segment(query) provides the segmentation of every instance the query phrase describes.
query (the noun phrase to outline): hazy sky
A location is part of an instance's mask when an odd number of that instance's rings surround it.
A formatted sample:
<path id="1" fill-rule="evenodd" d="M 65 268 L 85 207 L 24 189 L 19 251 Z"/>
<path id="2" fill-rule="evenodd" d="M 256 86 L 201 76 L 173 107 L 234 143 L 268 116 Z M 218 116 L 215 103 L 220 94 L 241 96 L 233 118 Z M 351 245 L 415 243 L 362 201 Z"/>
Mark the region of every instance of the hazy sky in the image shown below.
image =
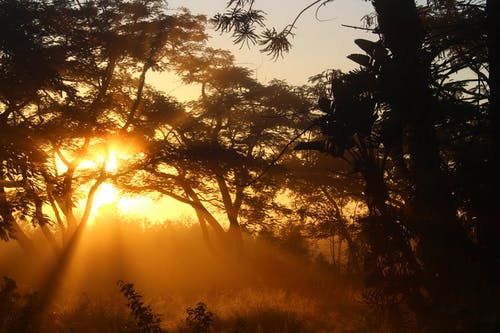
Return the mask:
<path id="1" fill-rule="evenodd" d="M 291 52 L 282 59 L 274 62 L 270 57 L 259 52 L 257 46 L 250 50 L 246 47 L 240 48 L 232 44 L 230 36 L 226 35 L 221 36 L 211 28 L 209 32 L 214 37 L 209 41 L 210 46 L 231 50 L 236 56 L 237 64 L 247 67 L 255 71 L 257 78 L 264 83 L 274 78 L 284 79 L 293 84 L 304 84 L 309 77 L 329 68 L 348 69 L 355 67 L 354 63 L 346 58 L 347 54 L 361 52 L 352 41 L 356 38 L 376 39 L 375 35 L 368 32 L 342 27 L 341 24 L 360 25 L 362 16 L 373 12 L 372 4 L 363 0 L 335 0 L 320 9 L 318 16 L 322 21 L 318 21 L 315 17 L 315 7 L 306 12 L 298 22 Z M 255 7 L 266 11 L 269 25 L 281 29 L 293 20 L 302 9 L 312 2 L 311 0 L 256 0 Z M 225 10 L 227 0 L 169 0 L 170 7 L 186 7 L 194 13 L 201 13 L 210 17 L 217 13 Z"/>

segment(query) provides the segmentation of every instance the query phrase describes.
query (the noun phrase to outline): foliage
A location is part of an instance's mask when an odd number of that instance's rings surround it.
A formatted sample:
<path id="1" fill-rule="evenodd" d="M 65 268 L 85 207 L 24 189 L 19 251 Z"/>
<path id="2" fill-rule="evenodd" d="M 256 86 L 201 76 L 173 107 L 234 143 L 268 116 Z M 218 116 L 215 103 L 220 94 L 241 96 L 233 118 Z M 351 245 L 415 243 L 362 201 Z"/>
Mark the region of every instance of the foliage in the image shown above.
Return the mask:
<path id="1" fill-rule="evenodd" d="M 161 327 L 161 318 L 158 314 L 154 313 L 150 306 L 145 304 L 141 301 L 142 297 L 135 289 L 133 283 L 127 283 L 121 280 L 120 279 L 117 283 L 120 289 L 120 292 L 126 297 L 127 301 L 127 305 L 130 309 L 130 313 L 134 318 L 137 326 L 140 332 L 149 333 L 156 333 L 165 332 Z"/>
<path id="2" fill-rule="evenodd" d="M 265 12 L 254 8 L 255 0 L 250 0 L 246 1 L 228 1 L 226 13 L 217 13 L 211 20 L 216 30 L 225 33 L 230 33 L 235 44 L 257 44 L 262 47 L 261 51 L 266 53 L 275 60 L 287 54 L 292 46 L 290 40 L 294 35 L 293 31 L 298 20 L 305 11 L 315 6 L 319 9 L 333 0 L 319 0 L 313 1 L 303 9 L 299 13 L 291 23 L 281 30 L 266 27 L 265 22 Z"/>
<path id="3" fill-rule="evenodd" d="M 29 244 L 29 237 L 17 222 L 20 217 L 43 229 L 48 239 L 56 249 L 67 244 L 59 244 L 48 228 L 56 224 L 66 242 L 78 226 L 84 227 L 90 215 L 95 193 L 104 182 L 111 182 L 117 171 L 106 170 L 111 151 L 124 140 L 121 153 L 129 155 L 130 164 L 122 157 L 121 172 L 132 171 L 145 136 L 141 133 L 131 130 L 132 123 L 142 108 L 144 99 L 152 93 L 146 84 L 146 74 L 151 71 L 164 71 L 173 69 L 181 55 L 192 51 L 202 45 L 206 37 L 204 30 L 204 17 L 191 15 L 188 11 L 170 11 L 163 0 L 144 1 L 5 1 L 0 2 L 1 27 L 0 60 L 0 101 L 1 155 L 2 169 L 0 174 L 2 187 L 0 235 L 3 239 L 15 238 L 21 243 Z M 77 212 L 76 205 L 81 198 L 85 199 L 83 212 Z M 85 162 L 93 162 L 96 167 L 85 167 Z"/>
<path id="4" fill-rule="evenodd" d="M 149 304 L 155 313 L 161 313 L 161 327 L 171 332 L 192 332 L 186 321 L 186 307 L 201 300 L 210 306 L 207 311 L 215 314 L 210 326 L 213 332 L 229 333 L 242 332 L 333 332 L 349 332 L 348 327 L 353 326 L 360 328 L 365 324 L 360 320 L 368 310 L 353 301 L 350 294 L 357 292 L 353 284 L 355 276 L 341 277 L 327 265 L 319 266 L 312 263 L 312 258 L 297 257 L 261 239 L 245 239 L 246 256 L 244 260 L 230 262 L 221 256 L 208 256 L 197 224 L 188 225 L 172 222 L 141 226 L 130 216 L 122 216 L 120 221 L 115 221 L 116 217 L 107 215 L 100 218 L 98 223 L 90 225 L 73 260 L 75 267 L 92 267 L 91 270 L 69 270 L 67 279 L 71 281 L 79 280 L 81 284 L 63 284 L 60 294 L 49 309 L 46 322 L 36 332 L 138 332 L 139 329 L 127 303 L 116 287 L 116 281 L 121 277 L 136 281 L 133 287 L 141 285 L 144 307 Z M 16 258 L 16 265 L 8 270 L 16 272 L 18 284 L 29 288 L 31 277 L 19 273 L 18 267 L 35 267 L 39 259 L 28 255 L 18 256 L 24 252 L 16 248 L 16 244 L 2 243 L 2 253 Z M 1 269 L 10 268 L 7 260 Z M 29 319 L 21 323 L 32 323 Z"/>
<path id="5" fill-rule="evenodd" d="M 211 326 L 214 320 L 215 314 L 207 309 L 206 304 L 202 302 L 198 302 L 194 307 L 188 307 L 186 310 L 187 316 L 186 321 L 189 327 L 196 333 L 209 333 L 211 330 Z"/>
<path id="6" fill-rule="evenodd" d="M 439 331 L 464 330 L 496 324 L 499 316 L 495 301 L 500 292 L 494 273 L 497 269 L 500 231 L 495 205 L 499 186 L 498 85 L 498 0 L 444 0 L 423 2 L 411 0 L 372 0 L 375 12 L 365 23 L 379 36 L 379 41 L 354 40 L 361 52 L 347 56 L 361 67 L 346 73 L 330 70 L 311 78 L 312 87 L 294 87 L 276 80 L 264 85 L 252 78 L 252 71 L 236 65 L 230 53 L 205 47 L 204 17 L 191 15 L 187 10 L 171 12 L 162 1 L 22 1 L 0 0 L 0 239 L 16 239 L 24 249 L 32 249 L 32 241 L 24 226 L 39 228 L 63 263 L 71 257 L 81 231 L 88 221 L 97 189 L 107 181 L 129 192 L 165 194 L 194 208 L 205 241 L 215 253 L 242 253 L 243 231 L 254 232 L 274 241 L 280 251 L 269 265 L 274 266 L 293 252 L 304 263 L 310 255 L 309 239 L 329 239 L 332 265 L 339 271 L 365 276 L 364 302 L 375 308 L 374 313 L 390 322 L 371 329 Z M 255 43 L 275 59 L 287 52 L 296 21 L 309 7 L 326 5 L 330 0 L 313 1 L 282 31 L 265 27 L 264 13 L 254 7 L 255 0 L 230 0 L 226 12 L 212 18 L 218 31 L 231 33 L 236 43 Z M 146 75 L 151 71 L 173 71 L 186 83 L 200 85 L 200 97 L 184 104 L 146 84 Z M 160 332 L 160 318 L 143 302 L 131 283 L 118 282 L 140 330 Z M 4 279 L 0 295 L 13 310 L 0 308 L 9 325 L 32 311 L 32 300 L 20 295 L 13 280 Z M 202 302 L 188 310 L 188 323 L 196 331 L 213 331 L 218 321 Z M 118 169 L 111 171 L 108 164 L 118 146 L 123 150 Z M 288 147 L 306 132 L 310 135 L 289 152 Z M 223 211 L 230 229 L 226 230 L 216 212 Z M 82 213 L 75 207 L 82 197 L 85 202 Z M 211 235 L 222 241 L 220 248 L 214 247 Z M 292 323 L 297 330 L 305 327 L 300 320 Z M 62 278 L 65 265 L 53 270 Z"/>
<path id="7" fill-rule="evenodd" d="M 140 175 L 126 175 L 118 180 L 127 190 L 157 192 L 193 206 L 207 241 L 212 232 L 219 238 L 233 238 L 236 244 L 241 243 L 241 226 L 253 223 L 258 225 L 269 219 L 271 212 L 280 209 L 275 199 L 280 188 L 277 179 L 282 178 L 281 174 L 267 172 L 280 155 L 278 151 L 282 150 L 308 119 L 308 112 L 311 104 L 306 87 L 291 87 L 284 82 L 275 80 L 265 85 L 254 80 L 249 69 L 236 66 L 227 52 L 208 48 L 180 62 L 179 70 L 185 82 L 201 84 L 201 96 L 186 105 L 167 103 L 167 96 L 153 95 L 153 101 L 134 125 L 139 130 L 149 131 L 154 128 L 157 134 L 149 141 L 147 161 Z M 223 222 L 214 217 L 216 210 L 223 210 L 230 227 L 227 235 L 222 227 Z M 262 175 L 270 176 L 266 182 L 257 182 Z M 160 114 L 166 115 L 163 122 L 158 122 Z"/>
<path id="8" fill-rule="evenodd" d="M 38 298 L 36 294 L 30 294 L 22 295 L 19 291 L 16 282 L 11 278 L 4 276 L 0 288 L 0 332 L 23 332 L 33 329 L 33 323 L 31 320 L 33 315 L 36 311 L 36 307 Z"/>
<path id="9" fill-rule="evenodd" d="M 355 216 L 360 232 L 355 241 L 361 250 L 365 263 L 366 286 L 385 309 L 394 315 L 392 321 L 396 326 L 405 320 L 396 320 L 398 312 L 410 311 L 413 325 L 424 331 L 467 330 L 477 324 L 485 326 L 491 316 L 498 317 L 497 309 L 485 316 L 483 310 L 464 318 L 459 315 L 464 304 L 476 309 L 478 303 L 491 301 L 499 291 L 492 271 L 498 270 L 498 260 L 492 260 L 489 254 L 499 252 L 493 239 L 500 237 L 491 198 L 497 197 L 498 177 L 498 107 L 498 57 L 492 42 L 498 35 L 498 8 L 492 6 L 495 1 L 431 1 L 424 3 L 412 0 L 391 1 L 372 0 L 375 20 L 366 23 L 380 36 L 380 41 L 355 40 L 364 53 L 347 56 L 361 67 L 347 73 L 332 71 L 315 77 L 319 94 L 318 108 L 323 114 L 317 121 L 318 131 L 312 139 L 296 146 L 297 151 L 315 150 L 346 161 L 353 173 L 361 177 L 364 188 L 360 194 L 369 212 Z M 214 18 L 219 30 L 233 32 L 239 27 L 235 24 L 220 24 L 239 19 L 229 11 Z M 228 1 L 228 7 L 239 10 L 255 10 L 253 1 Z M 486 286 L 484 290 L 470 290 L 476 282 Z M 275 57 L 287 47 L 278 47 L 271 52 Z"/>

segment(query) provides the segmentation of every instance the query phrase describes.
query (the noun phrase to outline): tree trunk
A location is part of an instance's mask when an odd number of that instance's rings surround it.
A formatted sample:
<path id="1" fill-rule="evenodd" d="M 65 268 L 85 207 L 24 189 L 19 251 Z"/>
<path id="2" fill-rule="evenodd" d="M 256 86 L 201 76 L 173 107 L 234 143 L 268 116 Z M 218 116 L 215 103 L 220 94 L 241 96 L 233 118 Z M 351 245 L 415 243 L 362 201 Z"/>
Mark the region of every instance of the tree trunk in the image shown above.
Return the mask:
<path id="1" fill-rule="evenodd" d="M 500 107 L 499 103 L 500 67 L 500 55 L 499 51 L 500 39 L 500 1 L 496 0 L 488 0 L 486 8 L 487 20 L 487 41 L 489 68 L 489 90 L 490 92 L 488 110 L 489 122 L 489 141 L 490 145 L 487 169 L 488 179 L 492 181 L 485 185 L 488 193 L 484 196 L 486 202 L 481 205 L 482 209 L 478 233 L 478 240 L 482 248 L 493 257 L 498 265 L 500 262 L 498 255 L 500 251 L 500 222 L 498 218 L 498 212 L 496 208 L 498 195 L 496 194 L 500 187 L 500 143 Z"/>
<path id="2" fill-rule="evenodd" d="M 40 225 L 41 230 L 55 255 L 59 255 L 60 251 L 61 250 L 55 237 L 53 233 L 48 227 L 46 223 Z"/>
<path id="3" fill-rule="evenodd" d="M 26 234 L 22 229 L 20 225 L 13 219 L 10 221 L 11 227 L 11 237 L 16 240 L 22 249 L 27 252 L 32 252 L 35 248 L 33 242 Z"/>
<path id="4" fill-rule="evenodd" d="M 198 220 L 202 234 L 203 239 L 205 244 L 209 250 L 209 251 L 213 252 L 215 250 L 214 249 L 210 240 L 209 234 L 208 232 L 207 223 L 205 219 L 201 213 L 197 210 L 195 210 Z"/>
<path id="5" fill-rule="evenodd" d="M 5 238 L 7 241 L 10 237 L 16 240 L 20 246 L 24 251 L 30 251 L 34 250 L 34 246 L 32 241 L 24 232 L 17 222 L 12 214 L 12 208 L 7 200 L 6 195 L 5 189 L 2 185 L 0 188 L 0 215 L 3 221 L 2 229 L 3 227 L 2 233 L 5 233 Z"/>
<path id="6" fill-rule="evenodd" d="M 227 185 L 224 179 L 220 174 L 216 173 L 216 178 L 223 201 L 224 207 L 230 224 L 228 233 L 233 243 L 235 248 L 238 252 L 242 252 L 243 241 L 240 226 L 238 220 L 238 212 L 235 208 L 235 206 L 232 201 Z"/>
<path id="7" fill-rule="evenodd" d="M 189 198 L 191 198 L 192 202 L 187 204 L 189 204 L 192 206 L 198 216 L 199 213 L 203 220 L 203 221 L 207 222 L 214 231 L 219 238 L 224 238 L 224 230 L 220 224 L 205 207 L 196 193 L 186 181 L 180 180 L 178 181 Z"/>
<path id="8" fill-rule="evenodd" d="M 35 191 L 31 194 L 34 196 L 35 208 L 35 214 L 36 220 L 42 231 L 42 232 L 50 246 L 56 256 L 59 254 L 60 249 L 56 239 L 52 231 L 48 227 L 49 222 L 46 218 L 43 213 L 43 200 L 37 195 Z"/>
<path id="9" fill-rule="evenodd" d="M 414 195 L 414 208 L 419 220 L 435 223 L 453 223 L 456 210 L 450 199 L 450 195 L 444 175 L 440 168 L 441 161 L 439 155 L 439 149 L 433 122 L 431 106 L 432 97 L 429 86 L 430 78 L 430 67 L 426 60 L 426 56 L 422 48 L 424 33 L 414 0 L 374 0 L 374 5 L 378 15 L 379 27 L 383 37 L 385 45 L 390 49 L 393 55 L 390 65 L 384 71 L 385 92 L 393 113 L 397 114 L 400 121 L 399 126 L 407 128 L 410 132 L 409 145 L 412 164 L 411 171 L 415 186 Z"/>
<path id="10" fill-rule="evenodd" d="M 451 197 L 445 174 L 440 167 L 439 146 L 435 132 L 431 106 L 432 102 L 432 95 L 429 87 L 430 75 L 430 66 L 427 62 L 425 53 L 422 48 L 424 34 L 414 0 L 372 0 L 378 15 L 379 27 L 387 47 L 391 50 L 393 57 L 389 66 L 385 71 L 386 93 L 392 112 L 396 113 L 401 121 L 399 126 L 407 128 L 410 134 L 409 141 L 409 148 L 412 162 L 411 169 L 414 186 L 412 209 L 412 214 L 424 234 L 436 239 L 434 246 L 442 244 L 456 248 L 462 245 L 463 234 L 456 219 L 456 207 Z M 447 265 L 445 261 L 438 264 Z"/>
<path id="11" fill-rule="evenodd" d="M 332 231 L 329 238 L 330 252 L 332 263 L 332 265 L 335 269 L 336 267 L 336 258 L 335 253 L 336 255 L 335 246 L 336 245 L 335 238 L 335 233 Z"/>

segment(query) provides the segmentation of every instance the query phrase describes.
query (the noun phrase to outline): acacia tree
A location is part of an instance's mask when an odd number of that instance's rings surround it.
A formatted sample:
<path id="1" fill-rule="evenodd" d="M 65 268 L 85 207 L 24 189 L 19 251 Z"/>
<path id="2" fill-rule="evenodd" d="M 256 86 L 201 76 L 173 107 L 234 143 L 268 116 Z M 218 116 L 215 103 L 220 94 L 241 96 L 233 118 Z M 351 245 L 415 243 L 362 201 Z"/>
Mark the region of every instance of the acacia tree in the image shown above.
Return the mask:
<path id="1" fill-rule="evenodd" d="M 156 133 L 150 143 L 150 155 L 144 176 L 132 178 L 125 187 L 130 190 L 149 190 L 159 192 L 192 206 L 196 212 L 204 237 L 208 240 L 208 226 L 221 238 L 228 238 L 221 223 L 213 212 L 223 211 L 229 226 L 227 234 L 234 247 L 241 248 L 241 223 L 250 219 L 257 224 L 266 217 L 279 186 L 270 182 L 263 183 L 254 181 L 303 124 L 310 104 L 301 88 L 291 88 L 283 82 L 275 81 L 265 85 L 256 82 L 247 69 L 234 66 L 232 57 L 225 51 L 207 49 L 197 54 L 191 54 L 181 61 L 178 69 L 186 83 L 198 83 L 201 88 L 200 99 L 186 104 L 186 109 L 162 95 L 153 95 L 150 105 L 146 107 L 143 118 L 138 120 L 137 126 Z"/>
<path id="2" fill-rule="evenodd" d="M 205 40 L 204 18 L 185 11 L 168 13 L 164 1 L 71 1 L 67 2 L 1 1 L 0 8 L 2 17 L 1 72 L 1 104 L 2 148 L 2 191 L 7 194 L 2 197 L 2 238 L 14 237 L 21 241 L 24 237 L 16 226 L 15 215 L 30 216 L 35 225 L 45 226 L 51 222 L 44 210 L 50 206 L 60 226 L 72 233 L 78 226 L 83 227 L 88 220 L 96 190 L 111 176 L 107 166 L 110 156 L 110 145 L 120 136 L 136 137 L 131 126 L 143 97 L 147 71 L 172 69 L 177 56 L 194 48 Z M 78 199 L 77 189 L 83 189 L 86 198 L 82 215 L 77 217 L 74 210 Z M 81 167 L 84 160 L 93 160 L 97 166 L 91 168 Z"/>
<path id="3" fill-rule="evenodd" d="M 118 144 L 122 147 L 134 140 L 143 141 L 132 125 L 138 114 L 146 86 L 146 75 L 150 70 L 164 71 L 172 69 L 178 55 L 193 50 L 205 41 L 204 17 L 191 15 L 188 11 L 170 11 L 162 0 L 84 1 L 25 1 L 5 0 L 0 2 L 1 29 L 0 50 L 0 126 L 2 130 L 1 166 L 2 196 L 0 200 L 2 238 L 16 238 L 23 247 L 28 248 L 29 238 L 20 232 L 19 221 L 26 219 L 45 230 L 53 225 L 47 210 L 51 209 L 63 233 L 61 246 L 50 231 L 44 233 L 58 253 L 57 260 L 48 275 L 40 291 L 39 310 L 31 321 L 35 330 L 45 320 L 47 308 L 67 269 L 82 232 L 89 219 L 95 195 L 100 186 L 123 171 L 109 169 L 113 151 Z M 78 212 L 76 207 L 80 198 L 84 198 L 82 212 Z M 134 151 L 126 151 L 124 155 L 135 155 L 132 161 L 141 156 Z"/>

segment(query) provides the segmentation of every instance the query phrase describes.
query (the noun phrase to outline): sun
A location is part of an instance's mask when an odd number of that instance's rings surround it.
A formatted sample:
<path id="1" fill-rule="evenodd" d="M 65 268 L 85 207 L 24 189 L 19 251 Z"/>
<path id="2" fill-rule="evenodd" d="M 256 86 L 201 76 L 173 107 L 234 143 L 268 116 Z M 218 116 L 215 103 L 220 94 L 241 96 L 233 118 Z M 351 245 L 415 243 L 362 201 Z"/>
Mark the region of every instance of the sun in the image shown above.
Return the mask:
<path id="1" fill-rule="evenodd" d="M 91 167 L 95 167 L 94 168 L 98 165 L 103 165 L 101 164 L 105 163 L 104 167 L 105 171 L 109 173 L 113 173 L 117 171 L 118 165 L 118 160 L 117 155 L 120 155 L 120 158 L 126 158 L 128 157 L 123 155 L 125 154 L 119 154 L 117 151 L 113 150 L 109 152 L 109 156 L 106 158 L 103 156 L 99 156 L 96 161 L 97 162 L 89 161 L 88 160 L 90 168 Z M 85 167 L 84 164 L 83 167 Z"/>
<path id="2" fill-rule="evenodd" d="M 108 152 L 107 158 L 101 155 L 97 157 L 95 161 L 91 160 L 83 160 L 79 167 L 82 169 L 92 169 L 103 168 L 106 172 L 111 174 L 117 171 L 119 166 L 118 158 L 123 158 L 122 156 L 118 157 L 120 154 L 116 151 L 113 150 Z M 114 185 L 108 182 L 104 182 L 100 184 L 93 198 L 92 205 L 94 211 L 98 209 L 99 207 L 110 204 L 119 200 L 119 195 L 118 191 L 114 186 Z M 85 206 L 87 198 L 85 198 L 82 202 Z M 89 188 L 89 185 L 84 186 Z M 89 190 L 90 188 L 86 189 Z"/>
<path id="3" fill-rule="evenodd" d="M 99 213 L 99 208 L 110 205 L 115 206 L 120 213 L 129 216 L 135 216 L 141 218 L 145 218 L 154 223 L 161 223 L 168 220 L 175 220 L 195 217 L 192 207 L 168 197 L 159 197 L 152 194 L 137 195 L 125 194 L 117 188 L 115 184 L 105 180 L 97 189 L 92 199 L 91 206 L 91 211 L 88 223 L 93 224 Z M 83 172 L 103 170 L 110 175 L 117 173 L 127 162 L 136 151 L 130 151 L 130 147 L 123 143 L 118 145 L 116 142 L 112 145 L 108 145 L 107 149 L 97 149 L 85 159 L 81 162 L 78 169 Z M 94 181 L 91 181 L 81 185 L 80 189 L 83 195 L 79 200 L 77 205 L 80 211 L 88 204 L 89 197 L 87 195 Z M 62 174 L 67 171 L 67 167 L 57 155 L 55 157 L 55 164 L 58 174 Z"/>
<path id="4" fill-rule="evenodd" d="M 104 182 L 98 189 L 95 194 L 94 199 L 93 205 L 96 209 L 104 205 L 111 204 L 111 203 L 119 201 L 118 191 L 116 189 L 112 184 Z"/>

